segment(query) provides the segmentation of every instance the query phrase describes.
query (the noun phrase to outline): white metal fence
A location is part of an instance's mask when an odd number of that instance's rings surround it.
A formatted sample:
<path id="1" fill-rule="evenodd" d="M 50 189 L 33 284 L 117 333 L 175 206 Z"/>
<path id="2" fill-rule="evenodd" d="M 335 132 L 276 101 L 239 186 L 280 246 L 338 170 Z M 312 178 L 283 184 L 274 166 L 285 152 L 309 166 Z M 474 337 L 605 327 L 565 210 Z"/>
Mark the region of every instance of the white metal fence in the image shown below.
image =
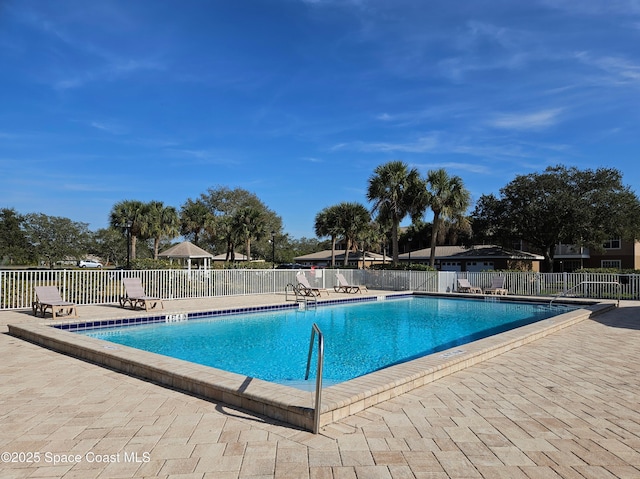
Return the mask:
<path id="1" fill-rule="evenodd" d="M 0 270 L 0 310 L 29 308 L 35 299 L 34 286 L 52 285 L 58 287 L 64 299 L 79 304 L 103 304 L 116 303 L 123 292 L 122 277 L 140 277 L 148 295 L 169 299 L 283 293 L 287 284 L 296 284 L 296 270 L 275 270 L 233 269 L 228 270 L 91 270 Z M 466 277 L 473 286 L 483 288 L 490 287 L 493 277 L 500 275 L 505 277 L 505 286 L 511 294 L 529 296 L 546 296 L 550 297 L 570 291 L 572 295 L 590 298 L 617 298 L 618 287 L 612 283 L 621 283 L 622 299 L 640 299 L 640 275 L 596 274 L 488 272 L 476 273 L 358 270 L 340 270 L 351 284 L 364 284 L 370 289 L 399 291 L 452 292 L 457 290 L 457 278 Z M 305 272 L 312 286 L 332 289 L 336 282 L 335 269 L 319 269 Z"/>

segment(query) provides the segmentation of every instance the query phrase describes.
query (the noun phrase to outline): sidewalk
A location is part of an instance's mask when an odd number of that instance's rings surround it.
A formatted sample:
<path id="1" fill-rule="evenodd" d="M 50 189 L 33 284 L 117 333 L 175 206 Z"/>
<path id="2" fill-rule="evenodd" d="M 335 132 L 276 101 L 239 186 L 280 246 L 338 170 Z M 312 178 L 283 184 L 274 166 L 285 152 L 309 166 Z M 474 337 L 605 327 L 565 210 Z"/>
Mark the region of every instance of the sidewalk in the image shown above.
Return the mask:
<path id="1" fill-rule="evenodd" d="M 0 469 L 1 478 L 105 478 L 154 477 L 169 478 L 303 478 L 578 478 L 640 478 L 640 360 L 640 302 L 622 302 L 622 307 L 454 374 L 328 426 L 317 436 L 218 404 L 195 398 L 32 345 L 1 333 L 2 375 L 0 381 L 0 449 L 3 453 Z M 222 306 L 216 299 L 167 305 L 168 311 Z M 1 312 L 0 331 L 5 332 L 7 323 L 35 320 L 25 312 Z M 122 313 L 119 309 L 107 306 L 79 307 L 81 317 Z M 244 304 L 258 299 L 245 297 L 227 300 Z"/>

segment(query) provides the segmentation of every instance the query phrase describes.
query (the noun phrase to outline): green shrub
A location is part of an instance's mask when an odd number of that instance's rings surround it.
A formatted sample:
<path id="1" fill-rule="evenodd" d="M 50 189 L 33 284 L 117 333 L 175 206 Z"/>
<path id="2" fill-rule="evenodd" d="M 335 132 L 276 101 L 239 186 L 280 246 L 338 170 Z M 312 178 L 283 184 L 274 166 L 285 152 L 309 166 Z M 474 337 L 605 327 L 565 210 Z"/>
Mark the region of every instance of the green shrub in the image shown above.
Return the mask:
<path id="1" fill-rule="evenodd" d="M 597 273 L 620 274 L 640 274 L 640 270 L 634 269 L 628 269 L 606 268 L 582 268 L 574 271 L 576 273 Z"/>

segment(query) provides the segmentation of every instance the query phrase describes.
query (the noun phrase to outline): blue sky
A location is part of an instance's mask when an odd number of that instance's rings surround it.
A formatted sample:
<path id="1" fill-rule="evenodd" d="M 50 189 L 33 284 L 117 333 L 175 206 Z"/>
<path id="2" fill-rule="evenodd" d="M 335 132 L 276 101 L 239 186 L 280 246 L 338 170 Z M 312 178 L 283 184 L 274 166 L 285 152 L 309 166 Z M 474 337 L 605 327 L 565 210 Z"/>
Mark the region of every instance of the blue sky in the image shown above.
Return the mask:
<path id="1" fill-rule="evenodd" d="M 582 168 L 615 167 L 622 171 L 624 183 L 640 193 L 640 4 L 634 0 L 495 0 L 475 1 L 372 0 L 166 1 L 7 0 L 0 2 L 0 205 L 23 213 L 38 212 L 88 223 L 93 230 L 107 226 L 111 206 L 124 199 L 159 200 L 179 208 L 185 201 L 218 186 L 247 188 L 283 218 L 285 232 L 297 238 L 314 236 L 312 223 L 319 210 L 346 200 L 366 203 L 367 182 L 377 165 L 400 159 L 424 173 L 440 167 L 462 178 L 474 201 L 483 194 L 496 193 L 517 175 L 543 171 L 546 166 L 560 164 Z"/>

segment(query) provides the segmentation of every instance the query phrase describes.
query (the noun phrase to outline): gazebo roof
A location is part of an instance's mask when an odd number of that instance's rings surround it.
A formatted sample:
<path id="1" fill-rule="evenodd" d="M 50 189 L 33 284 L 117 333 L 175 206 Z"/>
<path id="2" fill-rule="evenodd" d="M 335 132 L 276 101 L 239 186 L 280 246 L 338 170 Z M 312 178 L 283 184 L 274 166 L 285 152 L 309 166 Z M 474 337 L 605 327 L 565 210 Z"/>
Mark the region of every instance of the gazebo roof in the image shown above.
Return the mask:
<path id="1" fill-rule="evenodd" d="M 175 258 L 213 258 L 212 254 L 188 241 L 183 242 L 173 246 L 159 254 L 160 257 Z"/>

